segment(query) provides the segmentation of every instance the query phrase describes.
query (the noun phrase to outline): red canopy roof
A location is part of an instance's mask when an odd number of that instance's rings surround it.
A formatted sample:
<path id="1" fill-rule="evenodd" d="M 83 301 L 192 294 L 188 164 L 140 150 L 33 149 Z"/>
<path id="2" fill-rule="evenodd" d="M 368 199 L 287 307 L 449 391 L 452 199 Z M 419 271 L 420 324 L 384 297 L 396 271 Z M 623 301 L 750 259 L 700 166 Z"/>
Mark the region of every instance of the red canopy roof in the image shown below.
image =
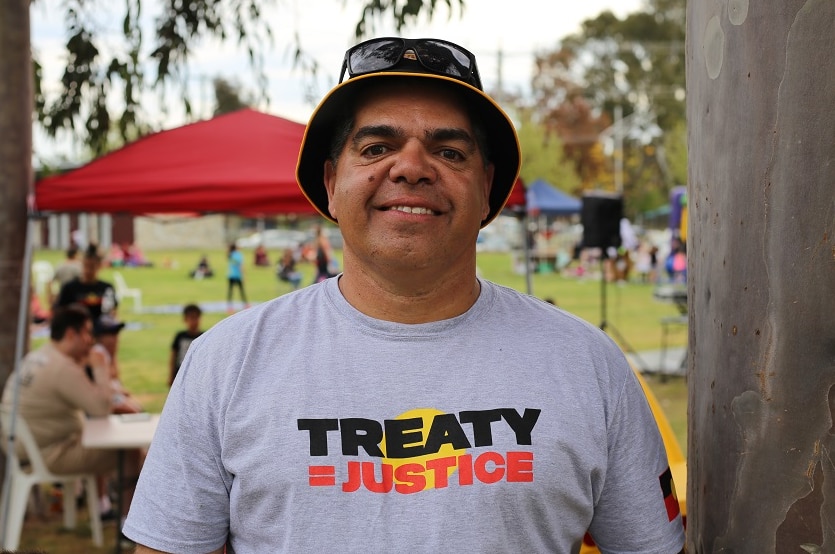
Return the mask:
<path id="1" fill-rule="evenodd" d="M 520 176 L 514 184 L 507 202 L 504 209 L 509 209 L 517 211 L 524 211 L 526 206 L 526 189 Z"/>
<path id="2" fill-rule="evenodd" d="M 38 211 L 150 214 L 155 213 L 235 213 L 248 215 L 288 213 L 316 213 L 298 187 L 295 176 L 296 163 L 305 125 L 249 109 L 245 109 L 203 121 L 149 135 L 72 171 L 37 181 L 35 188 L 35 206 Z"/>

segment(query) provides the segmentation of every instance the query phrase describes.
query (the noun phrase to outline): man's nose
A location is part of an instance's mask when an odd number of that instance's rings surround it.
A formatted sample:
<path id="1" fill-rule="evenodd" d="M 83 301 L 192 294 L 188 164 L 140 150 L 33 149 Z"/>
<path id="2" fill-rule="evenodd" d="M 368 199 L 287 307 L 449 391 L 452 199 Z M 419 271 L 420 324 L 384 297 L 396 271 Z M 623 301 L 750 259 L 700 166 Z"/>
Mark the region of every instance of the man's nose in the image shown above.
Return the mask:
<path id="1" fill-rule="evenodd" d="M 390 179 L 395 182 L 404 182 L 410 184 L 426 184 L 434 182 L 437 177 L 437 172 L 431 154 L 420 140 L 408 140 L 395 155 L 394 162 L 390 170 Z"/>

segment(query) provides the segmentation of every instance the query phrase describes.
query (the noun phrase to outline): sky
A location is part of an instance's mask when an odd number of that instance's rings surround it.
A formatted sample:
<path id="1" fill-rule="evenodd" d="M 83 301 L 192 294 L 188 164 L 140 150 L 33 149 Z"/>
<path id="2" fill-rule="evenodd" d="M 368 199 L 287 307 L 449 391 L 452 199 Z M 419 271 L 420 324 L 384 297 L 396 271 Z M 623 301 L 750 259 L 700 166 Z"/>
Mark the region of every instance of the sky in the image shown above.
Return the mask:
<path id="1" fill-rule="evenodd" d="M 451 12 L 441 0 L 431 22 L 423 18 L 402 32 L 403 36 L 440 38 L 460 44 L 475 54 L 485 88 L 495 91 L 500 78 L 504 90 L 524 93 L 528 90 L 534 53 L 555 48 L 563 37 L 578 31 L 581 22 L 608 10 L 621 17 L 642 8 L 642 0 L 584 0 L 580 2 L 553 0 L 467 0 L 463 13 L 456 6 Z M 362 2 L 358 0 L 278 0 L 275 7 L 265 12 L 275 38 L 273 46 L 264 49 L 269 102 L 255 107 L 265 112 L 305 123 L 318 100 L 337 81 L 344 51 L 354 43 L 353 33 Z M 246 52 L 231 42 L 223 45 L 209 41 L 196 46 L 189 67 L 191 96 L 197 119 L 210 117 L 213 104 L 212 78 L 222 77 L 239 85 L 244 93 L 257 90 Z M 46 84 L 57 82 L 66 63 L 61 56 L 61 45 L 66 41 L 61 0 L 40 0 L 31 8 L 32 44 L 44 68 Z M 323 71 L 318 87 L 312 93 L 313 100 L 305 97 L 304 79 L 288 55 L 290 39 L 297 32 L 305 50 L 316 59 Z M 163 116 L 158 95 L 150 95 L 143 103 L 147 115 L 163 129 L 188 123 L 186 116 L 177 107 L 180 101 L 169 98 L 164 102 L 172 108 Z M 36 131 L 34 138 L 36 153 L 50 151 L 50 156 L 75 157 L 82 155 L 82 150 L 70 140 L 51 141 Z M 118 16 L 112 22 L 104 12 L 95 19 L 102 29 L 120 33 Z M 150 22 L 159 9 L 161 1 L 143 0 L 143 15 Z M 389 36 L 395 34 L 393 26 L 376 22 L 372 36 Z M 153 39 L 150 25 L 143 31 L 147 44 Z M 96 1 L 97 6 L 110 4 Z"/>

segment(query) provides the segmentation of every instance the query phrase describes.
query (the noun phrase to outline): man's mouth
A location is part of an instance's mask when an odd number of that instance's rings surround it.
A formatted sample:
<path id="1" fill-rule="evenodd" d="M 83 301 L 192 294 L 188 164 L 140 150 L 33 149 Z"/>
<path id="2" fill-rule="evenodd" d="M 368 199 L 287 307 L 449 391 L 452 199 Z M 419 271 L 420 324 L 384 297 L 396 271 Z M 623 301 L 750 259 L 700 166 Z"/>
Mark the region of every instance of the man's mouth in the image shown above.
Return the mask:
<path id="1" fill-rule="evenodd" d="M 399 211 L 410 214 L 427 215 L 437 215 L 433 210 L 426 208 L 422 207 L 404 206 L 391 206 L 388 210 Z"/>

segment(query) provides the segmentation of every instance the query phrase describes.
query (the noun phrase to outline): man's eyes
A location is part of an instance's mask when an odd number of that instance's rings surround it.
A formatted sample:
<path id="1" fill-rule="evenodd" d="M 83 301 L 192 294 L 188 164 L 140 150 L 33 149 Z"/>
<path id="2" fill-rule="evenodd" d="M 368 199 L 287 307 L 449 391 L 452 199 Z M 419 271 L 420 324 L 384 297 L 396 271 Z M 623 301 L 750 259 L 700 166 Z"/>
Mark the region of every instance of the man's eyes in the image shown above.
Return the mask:
<path id="1" fill-rule="evenodd" d="M 378 156 L 384 154 L 389 151 L 388 147 L 381 144 L 375 144 L 367 147 L 362 150 L 362 154 L 368 156 Z"/>
<path id="2" fill-rule="evenodd" d="M 464 159 L 464 155 L 459 151 L 454 149 L 450 149 L 442 149 L 440 152 L 441 157 L 451 161 L 459 161 Z"/>
<path id="3" fill-rule="evenodd" d="M 393 150 L 392 148 L 383 144 L 373 144 L 362 149 L 362 155 L 367 156 L 374 157 L 383 155 Z M 448 161 L 460 161 L 466 158 L 460 150 L 452 148 L 441 148 L 436 151 L 439 156 Z"/>

